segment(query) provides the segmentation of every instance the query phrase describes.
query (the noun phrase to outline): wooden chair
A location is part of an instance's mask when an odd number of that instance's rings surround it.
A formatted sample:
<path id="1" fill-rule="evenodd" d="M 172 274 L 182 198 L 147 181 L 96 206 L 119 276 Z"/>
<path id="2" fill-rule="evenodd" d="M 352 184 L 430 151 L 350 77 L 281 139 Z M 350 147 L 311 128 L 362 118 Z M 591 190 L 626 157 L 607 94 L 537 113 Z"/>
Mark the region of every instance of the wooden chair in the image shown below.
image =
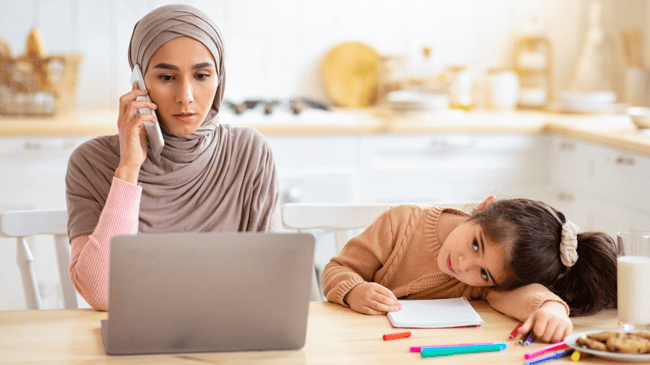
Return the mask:
<path id="1" fill-rule="evenodd" d="M 56 253 L 64 304 L 64 308 L 78 308 L 76 291 L 72 284 L 69 273 L 70 259 L 70 245 L 67 238 L 67 210 L 25 210 L 23 211 L 8 211 L 0 214 L 0 236 L 17 238 L 17 263 L 21 273 L 26 302 L 28 309 L 42 309 L 42 304 L 33 263 L 34 258 L 25 238 L 34 235 L 52 235 L 56 246 Z"/>
<path id="2" fill-rule="evenodd" d="M 360 230 L 366 228 L 379 214 L 394 205 L 382 204 L 320 204 L 298 203 L 286 203 L 281 206 L 283 228 L 300 232 L 310 230 L 331 230 L 334 235 L 335 253 L 338 254 L 350 238 Z M 436 206 L 452 207 L 457 209 L 464 210 L 477 204 L 473 202 L 457 202 L 453 203 L 435 203 Z M 322 291 L 314 272 L 312 291 L 312 300 L 323 300 Z"/>

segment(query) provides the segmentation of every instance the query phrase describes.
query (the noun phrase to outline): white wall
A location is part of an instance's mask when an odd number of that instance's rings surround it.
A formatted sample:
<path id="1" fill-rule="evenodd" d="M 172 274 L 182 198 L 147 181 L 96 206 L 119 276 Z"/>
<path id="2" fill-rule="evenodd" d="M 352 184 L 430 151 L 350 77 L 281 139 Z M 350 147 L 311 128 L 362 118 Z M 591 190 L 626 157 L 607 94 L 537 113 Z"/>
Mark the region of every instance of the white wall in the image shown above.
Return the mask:
<path id="1" fill-rule="evenodd" d="M 180 0 L 201 9 L 212 17 L 224 33 L 227 56 L 227 98 L 237 102 L 250 97 L 277 98 L 304 97 L 326 99 L 319 81 L 320 61 L 329 50 L 338 43 L 349 41 L 363 41 L 382 54 L 405 54 L 415 63 L 422 47 L 426 45 L 433 47 L 437 65 L 470 64 L 481 70 L 490 67 L 511 67 L 515 40 L 524 21 L 532 15 L 538 15 L 554 45 L 555 89 L 566 86 L 584 35 L 588 0 L 276 0 Z M 29 29 L 35 25 L 41 30 L 48 53 L 81 52 L 84 56 L 78 87 L 78 106 L 83 107 L 116 107 L 119 96 L 129 90 L 127 52 L 128 44 L 134 24 L 148 11 L 173 1 L 148 0 L 0 0 L 0 36 L 7 40 L 14 54 L 23 54 Z M 603 0 L 607 20 L 614 29 L 620 30 L 635 26 L 647 34 L 648 2 L 644 0 Z"/>

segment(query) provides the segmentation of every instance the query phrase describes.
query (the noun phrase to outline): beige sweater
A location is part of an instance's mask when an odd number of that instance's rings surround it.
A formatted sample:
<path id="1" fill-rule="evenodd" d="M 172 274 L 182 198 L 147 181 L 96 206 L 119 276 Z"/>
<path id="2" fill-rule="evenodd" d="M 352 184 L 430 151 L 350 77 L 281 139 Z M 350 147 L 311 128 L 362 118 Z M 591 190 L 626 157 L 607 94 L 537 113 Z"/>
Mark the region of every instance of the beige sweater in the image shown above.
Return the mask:
<path id="1" fill-rule="evenodd" d="M 532 284 L 509 291 L 499 291 L 491 287 L 472 287 L 441 271 L 437 264 L 437 258 L 441 245 L 437 238 L 437 228 L 438 220 L 442 212 L 464 215 L 466 214 L 455 209 L 408 205 L 400 205 L 383 212 L 370 226 L 359 235 L 348 241 L 339 255 L 335 257 L 325 266 L 322 276 L 325 295 L 329 301 L 347 306 L 343 299 L 348 292 L 356 286 L 365 282 L 376 282 L 389 289 L 400 299 L 429 299 L 463 297 L 470 299 L 485 299 L 495 309 L 507 315 L 523 321 L 547 301 L 556 301 L 563 304 L 569 314 L 569 307 L 563 300 L 540 284 Z"/>

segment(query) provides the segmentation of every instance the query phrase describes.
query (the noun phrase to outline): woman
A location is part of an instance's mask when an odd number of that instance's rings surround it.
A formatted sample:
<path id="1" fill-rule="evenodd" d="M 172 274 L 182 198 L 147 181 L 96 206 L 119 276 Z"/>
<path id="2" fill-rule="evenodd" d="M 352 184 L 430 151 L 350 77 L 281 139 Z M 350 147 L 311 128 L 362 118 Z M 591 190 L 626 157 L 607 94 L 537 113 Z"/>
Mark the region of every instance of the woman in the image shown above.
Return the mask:
<path id="1" fill-rule="evenodd" d="M 80 146 L 71 156 L 66 177 L 68 216 L 68 234 L 72 247 L 70 272 L 73 284 L 90 305 L 97 309 L 107 310 L 110 242 L 111 237 L 118 234 L 178 232 L 241 231 L 273 232 L 281 230 L 278 200 L 277 174 L 271 150 L 261 134 L 250 128 L 234 127 L 218 123 L 218 115 L 225 88 L 224 50 L 220 31 L 208 16 L 195 8 L 184 5 L 162 6 L 146 15 L 135 25 L 129 48 L 129 62 L 132 68 L 137 64 L 142 69 L 148 90 L 139 90 L 135 82 L 132 90 L 120 98 L 118 135 L 98 137 Z M 155 157 L 148 146 L 146 132 L 142 123 L 147 120 L 159 124 L 163 133 L 165 145 L 160 156 Z M 150 114 L 136 112 L 140 107 L 155 110 L 159 120 Z M 148 93 L 152 101 L 135 100 Z"/>

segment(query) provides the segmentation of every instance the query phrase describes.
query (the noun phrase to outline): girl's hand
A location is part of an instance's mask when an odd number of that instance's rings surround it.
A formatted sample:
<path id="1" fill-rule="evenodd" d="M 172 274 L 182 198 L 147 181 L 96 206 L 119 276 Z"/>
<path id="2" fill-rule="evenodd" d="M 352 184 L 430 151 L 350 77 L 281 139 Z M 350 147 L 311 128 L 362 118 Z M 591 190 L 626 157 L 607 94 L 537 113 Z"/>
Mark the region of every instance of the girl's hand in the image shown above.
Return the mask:
<path id="1" fill-rule="evenodd" d="M 158 123 L 153 114 L 143 113 L 136 114 L 138 108 L 158 109 L 155 104 L 146 100 L 135 100 L 139 96 L 146 96 L 148 91 L 138 89 L 137 82 L 134 82 L 132 90 L 120 98 L 118 125 L 120 146 L 120 162 L 115 174 L 115 176 L 125 181 L 136 184 L 140 168 L 146 159 L 147 155 L 147 135 L 144 126 L 144 121 L 147 120 Z"/>
<path id="2" fill-rule="evenodd" d="M 543 304 L 541 308 L 531 314 L 519 329 L 519 333 L 526 333 L 532 328 L 534 331 L 536 338 L 543 340 L 545 342 L 557 342 L 561 341 L 567 336 L 572 333 L 573 328 L 572 323 L 567 314 L 564 305 L 557 302 L 550 301 Z"/>
<path id="3" fill-rule="evenodd" d="M 384 314 L 387 312 L 397 311 L 401 309 L 401 305 L 398 301 L 393 292 L 381 285 L 376 283 L 368 282 L 359 285 L 353 288 L 344 298 L 344 302 L 350 305 L 353 310 L 363 314 L 374 315 Z"/>

